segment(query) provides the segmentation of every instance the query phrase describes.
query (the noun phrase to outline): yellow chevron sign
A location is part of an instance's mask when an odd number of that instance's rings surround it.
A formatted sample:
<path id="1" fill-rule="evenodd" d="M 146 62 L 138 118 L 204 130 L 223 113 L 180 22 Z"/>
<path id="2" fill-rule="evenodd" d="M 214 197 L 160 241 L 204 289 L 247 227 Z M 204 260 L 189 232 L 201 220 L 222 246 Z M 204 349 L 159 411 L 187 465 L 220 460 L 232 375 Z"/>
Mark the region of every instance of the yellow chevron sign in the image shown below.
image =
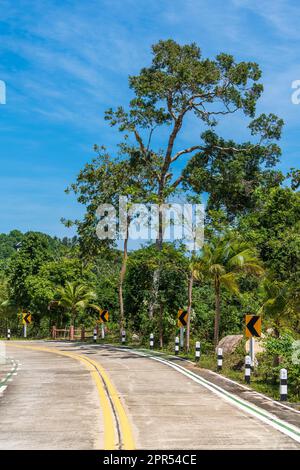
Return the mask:
<path id="1" fill-rule="evenodd" d="M 178 310 L 177 318 L 178 316 L 178 321 L 177 323 L 179 327 L 183 327 L 187 325 L 188 319 L 188 314 L 187 310 L 181 309 Z"/>
<path id="2" fill-rule="evenodd" d="M 32 317 L 30 312 L 22 312 L 22 321 L 24 325 L 30 324 L 32 321 Z"/>
<path id="3" fill-rule="evenodd" d="M 108 310 L 101 310 L 100 316 L 100 320 L 101 324 L 103 322 L 105 322 L 103 323 L 108 322 L 109 318 L 109 314 Z"/>
<path id="4" fill-rule="evenodd" d="M 246 328 L 246 336 L 247 338 L 256 337 L 260 337 L 261 335 L 261 318 L 260 316 L 252 315 L 247 315 L 245 316 Z"/>

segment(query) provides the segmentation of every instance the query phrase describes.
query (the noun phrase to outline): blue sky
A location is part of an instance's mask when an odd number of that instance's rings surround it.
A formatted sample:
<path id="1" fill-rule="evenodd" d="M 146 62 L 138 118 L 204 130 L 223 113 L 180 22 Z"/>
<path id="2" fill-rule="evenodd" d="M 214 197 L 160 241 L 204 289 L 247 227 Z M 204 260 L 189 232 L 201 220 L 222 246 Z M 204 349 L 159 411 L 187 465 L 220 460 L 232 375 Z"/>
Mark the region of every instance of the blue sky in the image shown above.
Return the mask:
<path id="1" fill-rule="evenodd" d="M 213 57 L 221 51 L 231 53 L 239 60 L 257 61 L 263 70 L 264 96 L 259 103 L 258 112 L 274 112 L 285 119 L 286 123 L 281 143 L 283 151 L 281 167 L 284 171 L 293 166 L 298 167 L 300 106 L 291 103 L 291 82 L 300 78 L 299 52 L 300 48 L 300 5 L 295 1 L 275 0 L 214 0 L 131 0 L 48 1 L 0 0 L 0 79 L 7 83 L 7 104 L 0 106 L 0 154 L 1 162 L 0 185 L 0 232 L 7 232 L 15 228 L 25 231 L 38 230 L 61 236 L 72 234 L 60 224 L 60 217 L 77 218 L 82 210 L 73 198 L 64 194 L 65 187 L 74 180 L 79 170 L 93 155 L 93 143 L 104 144 L 113 151 L 119 138 L 116 130 L 109 127 L 103 119 L 104 109 L 126 103 L 130 96 L 127 84 L 128 75 L 137 73 L 142 66 L 149 64 L 151 59 L 150 46 L 160 39 L 172 38 L 181 43 L 197 42 L 204 56 Z M 224 134 L 245 137 L 240 117 L 233 117 L 220 129 Z M 182 143 L 195 143 L 200 130 L 192 122 L 183 130 Z"/>

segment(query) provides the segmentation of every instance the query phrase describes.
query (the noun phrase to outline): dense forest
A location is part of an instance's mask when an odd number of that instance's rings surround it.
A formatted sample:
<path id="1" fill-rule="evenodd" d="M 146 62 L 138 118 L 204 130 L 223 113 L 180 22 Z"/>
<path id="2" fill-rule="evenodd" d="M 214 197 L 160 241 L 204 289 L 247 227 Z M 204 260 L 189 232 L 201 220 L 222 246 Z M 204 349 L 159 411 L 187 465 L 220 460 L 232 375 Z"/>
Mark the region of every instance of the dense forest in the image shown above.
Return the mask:
<path id="1" fill-rule="evenodd" d="M 221 338 L 230 334 L 243 334 L 245 313 L 262 314 L 265 339 L 265 352 L 261 359 L 261 373 L 275 383 L 279 366 L 287 364 L 295 397 L 300 396 L 299 361 L 292 361 L 294 343 L 300 336 L 300 217 L 299 170 L 293 168 L 285 175 L 277 168 L 282 157 L 279 145 L 283 124 L 282 120 L 273 114 L 256 116 L 256 103 L 263 91 L 259 66 L 252 62 L 236 62 L 231 55 L 221 54 L 213 60 L 203 58 L 196 44 L 181 46 L 170 40 L 153 45 L 153 63 L 128 79 L 133 97 L 127 108 L 109 109 L 105 117 L 110 124 L 117 127 L 121 137 L 117 153 L 111 155 L 105 147 L 95 145 L 95 157 L 90 160 L 67 190 L 74 193 L 86 210 L 83 220 L 63 221 L 65 225 L 77 227 L 77 237 L 61 239 L 37 232 L 22 233 L 16 230 L 0 235 L 0 312 L 2 335 L 8 325 L 16 335 L 21 327 L 19 313 L 24 309 L 30 310 L 34 320 L 28 333 L 42 337 L 48 337 L 51 325 L 62 327 L 69 325 L 93 327 L 99 315 L 95 306 L 110 310 L 109 330 L 117 334 L 124 328 L 146 345 L 152 331 L 160 348 L 172 346 L 177 332 L 177 312 L 179 308 L 187 309 L 189 316 L 186 338 L 186 350 L 190 351 L 196 340 L 201 340 L 203 353 L 211 354 Z M 130 251 L 125 240 L 122 247 L 110 240 L 99 240 L 96 233 L 98 219 L 96 209 L 102 202 L 115 204 L 119 195 L 127 195 L 130 204 L 137 202 L 162 204 L 174 200 L 205 201 L 206 210 L 203 248 L 191 251 L 183 242 L 164 241 L 161 217 L 157 240 Z M 226 140 L 217 134 L 219 121 L 230 121 L 233 113 L 240 113 L 248 121 L 249 141 L 239 143 L 233 125 L 231 138 Z M 200 136 L 183 149 L 179 133 L 191 123 L 199 128 Z"/>

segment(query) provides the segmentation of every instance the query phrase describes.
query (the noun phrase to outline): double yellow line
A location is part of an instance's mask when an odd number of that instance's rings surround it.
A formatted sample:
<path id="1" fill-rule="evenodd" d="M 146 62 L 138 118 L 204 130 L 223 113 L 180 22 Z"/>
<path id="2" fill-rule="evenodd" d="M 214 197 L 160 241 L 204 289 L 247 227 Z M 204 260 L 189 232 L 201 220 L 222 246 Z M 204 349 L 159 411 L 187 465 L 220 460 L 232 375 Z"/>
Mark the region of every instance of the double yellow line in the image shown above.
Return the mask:
<path id="1" fill-rule="evenodd" d="M 97 362 L 80 354 L 62 351 L 57 349 L 37 346 L 21 345 L 10 343 L 10 346 L 52 353 L 73 358 L 83 363 L 90 372 L 97 388 L 103 415 L 104 435 L 104 450 L 111 450 L 118 449 L 127 450 L 131 450 L 135 449 L 134 439 L 130 423 L 123 406 L 120 400 L 117 392 L 108 375 L 102 366 Z M 116 428 L 119 422 L 120 428 L 121 442 L 119 442 L 119 437 Z M 112 406 L 116 412 L 114 417 Z"/>

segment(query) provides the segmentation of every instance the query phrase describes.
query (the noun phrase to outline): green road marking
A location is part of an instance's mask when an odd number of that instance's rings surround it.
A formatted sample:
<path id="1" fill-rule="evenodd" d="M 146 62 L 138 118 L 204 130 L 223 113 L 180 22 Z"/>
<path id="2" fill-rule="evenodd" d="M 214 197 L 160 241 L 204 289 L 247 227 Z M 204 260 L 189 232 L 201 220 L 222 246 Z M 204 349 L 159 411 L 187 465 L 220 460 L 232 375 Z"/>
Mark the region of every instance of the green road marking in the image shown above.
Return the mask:
<path id="1" fill-rule="evenodd" d="M 7 382 L 16 371 L 18 367 L 18 364 L 13 360 L 11 360 L 11 364 L 15 365 L 14 366 L 14 369 L 8 373 L 6 375 L 4 379 L 0 380 L 0 387 L 6 384 Z"/>
<path id="2" fill-rule="evenodd" d="M 274 417 L 270 414 L 262 411 L 257 407 L 253 407 L 245 401 L 239 399 L 232 394 L 228 392 L 222 388 L 210 382 L 198 375 L 181 366 L 166 359 L 166 357 L 173 358 L 173 356 L 158 352 L 153 352 L 146 349 L 141 349 L 137 350 L 132 348 L 122 348 L 127 349 L 141 355 L 148 356 L 149 358 L 158 357 L 161 362 L 171 365 L 175 369 L 177 368 L 183 370 L 185 374 L 197 379 L 201 383 L 205 384 L 216 390 L 218 392 L 226 396 L 230 400 L 237 403 L 241 406 L 262 417 L 274 423 L 278 426 L 285 429 L 293 434 L 300 437 L 300 432 L 281 421 L 279 421 Z"/>

